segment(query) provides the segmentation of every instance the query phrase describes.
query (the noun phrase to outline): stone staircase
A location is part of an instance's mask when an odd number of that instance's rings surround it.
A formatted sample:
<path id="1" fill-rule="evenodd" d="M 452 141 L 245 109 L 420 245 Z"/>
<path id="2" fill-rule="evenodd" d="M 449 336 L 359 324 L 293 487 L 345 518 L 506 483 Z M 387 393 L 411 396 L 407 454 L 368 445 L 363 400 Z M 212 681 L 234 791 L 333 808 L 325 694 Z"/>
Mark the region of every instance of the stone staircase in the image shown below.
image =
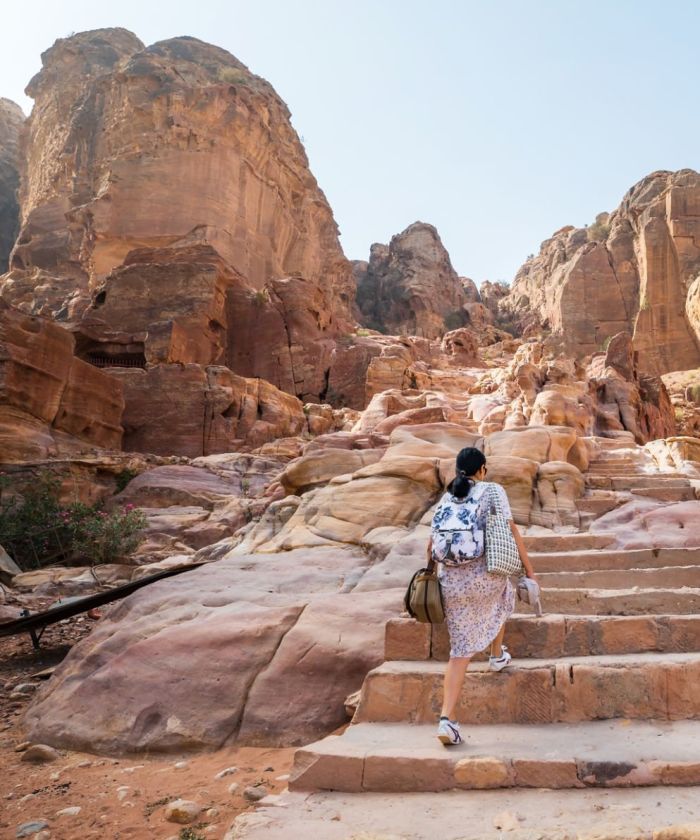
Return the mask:
<path id="1" fill-rule="evenodd" d="M 586 489 L 583 497 L 576 502 L 582 528 L 588 527 L 596 518 L 637 497 L 642 497 L 664 502 L 688 501 L 695 498 L 695 490 L 691 481 L 681 474 L 661 471 L 645 451 L 619 448 L 603 449 L 590 463 L 587 471 L 584 475 Z"/>
<path id="2" fill-rule="evenodd" d="M 518 612 L 509 621 L 505 639 L 514 657 L 511 667 L 502 673 L 491 673 L 482 655 L 467 671 L 459 712 L 466 743 L 445 749 L 435 737 L 448 644 L 444 626 L 423 625 L 406 618 L 391 619 L 386 626 L 385 662 L 366 676 L 353 721 L 343 734 L 328 737 L 297 751 L 290 790 L 408 792 L 502 788 L 575 788 L 700 785 L 700 548 L 618 551 L 605 536 L 582 533 L 527 538 L 533 563 L 544 589 L 542 618 Z"/>

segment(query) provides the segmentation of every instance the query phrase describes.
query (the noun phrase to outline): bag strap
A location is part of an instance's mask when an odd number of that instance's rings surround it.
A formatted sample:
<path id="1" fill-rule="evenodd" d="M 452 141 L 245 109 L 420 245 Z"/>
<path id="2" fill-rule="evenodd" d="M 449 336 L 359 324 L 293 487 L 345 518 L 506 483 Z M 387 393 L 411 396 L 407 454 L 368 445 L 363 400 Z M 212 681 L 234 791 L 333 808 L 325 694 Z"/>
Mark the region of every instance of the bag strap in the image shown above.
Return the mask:
<path id="1" fill-rule="evenodd" d="M 492 509 L 494 510 L 496 514 L 502 517 L 504 516 L 503 510 L 499 496 L 494 487 L 492 483 L 489 483 L 487 492 L 490 500 Z"/>

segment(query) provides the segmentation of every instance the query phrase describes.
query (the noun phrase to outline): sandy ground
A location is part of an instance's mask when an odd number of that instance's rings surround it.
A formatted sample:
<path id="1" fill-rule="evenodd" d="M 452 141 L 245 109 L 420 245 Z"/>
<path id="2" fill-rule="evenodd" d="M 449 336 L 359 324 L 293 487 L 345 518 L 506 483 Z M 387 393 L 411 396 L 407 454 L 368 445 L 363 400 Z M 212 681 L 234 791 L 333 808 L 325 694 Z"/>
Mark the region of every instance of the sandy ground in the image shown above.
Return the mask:
<path id="1" fill-rule="evenodd" d="M 47 628 L 39 651 L 34 651 L 28 635 L 0 640 L 0 838 L 15 838 L 18 827 L 33 820 L 47 821 L 50 840 L 122 840 L 133 837 L 141 840 L 222 838 L 237 815 L 255 807 L 242 794 L 247 787 L 261 785 L 272 794 L 285 790 L 294 749 L 231 748 L 212 754 L 147 758 L 142 756 L 114 759 L 80 753 L 60 751 L 60 757 L 54 762 L 35 766 L 23 761 L 15 746 L 23 742 L 22 715 L 31 698 L 31 692 L 14 700 L 9 697 L 18 684 L 39 684 L 43 678 L 35 675 L 58 664 L 75 642 L 91 631 L 94 622 L 83 616 Z M 179 797 L 201 804 L 203 811 L 187 833 L 181 826 L 165 820 L 166 803 Z M 80 807 L 78 815 L 57 815 L 57 811 Z M 237 770 L 217 780 L 216 775 L 229 767 Z"/>

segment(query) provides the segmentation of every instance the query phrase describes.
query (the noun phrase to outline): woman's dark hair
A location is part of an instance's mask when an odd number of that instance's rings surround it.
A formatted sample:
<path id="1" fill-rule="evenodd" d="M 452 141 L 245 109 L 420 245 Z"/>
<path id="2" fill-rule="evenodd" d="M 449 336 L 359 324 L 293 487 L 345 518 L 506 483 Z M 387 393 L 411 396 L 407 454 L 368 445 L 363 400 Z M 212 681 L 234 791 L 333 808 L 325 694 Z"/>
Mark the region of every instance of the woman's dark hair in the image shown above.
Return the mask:
<path id="1" fill-rule="evenodd" d="M 486 459 L 483 453 L 478 449 L 474 447 L 468 447 L 461 450 L 458 454 L 456 460 L 456 476 L 450 483 L 447 488 L 448 492 L 457 498 L 463 498 L 468 496 L 475 482 L 472 477 L 485 465 Z"/>

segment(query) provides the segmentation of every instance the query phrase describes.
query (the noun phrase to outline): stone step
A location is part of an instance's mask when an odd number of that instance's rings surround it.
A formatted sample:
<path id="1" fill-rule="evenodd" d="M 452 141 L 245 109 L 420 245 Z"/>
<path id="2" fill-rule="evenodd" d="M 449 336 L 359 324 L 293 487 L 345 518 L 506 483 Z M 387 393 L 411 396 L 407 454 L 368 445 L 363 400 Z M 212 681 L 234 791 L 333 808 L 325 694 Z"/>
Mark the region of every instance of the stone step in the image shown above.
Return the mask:
<path id="1" fill-rule="evenodd" d="M 636 489 L 632 491 L 634 496 L 641 496 L 647 498 L 652 498 L 660 501 L 671 502 L 689 501 L 696 499 L 694 487 L 690 486 L 682 488 L 676 487 L 662 487 L 649 487 Z"/>
<path id="2" fill-rule="evenodd" d="M 585 496 L 576 500 L 575 504 L 578 511 L 583 514 L 593 514 L 598 517 L 603 515 L 613 510 L 622 504 L 626 500 L 620 496 L 590 496 Z"/>
<path id="3" fill-rule="evenodd" d="M 697 746 L 700 735 L 700 721 L 653 722 L 622 720 L 567 724 L 476 726 L 462 727 L 466 742 L 456 747 L 444 747 L 436 738 L 436 715 L 428 725 L 362 723 L 350 725 L 342 735 L 333 735 L 297 750 L 288 788 L 309 791 L 322 789 L 349 792 L 408 792 L 487 789 L 520 787 L 558 789 L 700 784 L 700 759 Z"/>
<path id="4" fill-rule="evenodd" d="M 608 489 L 625 491 L 649 488 L 687 488 L 691 486 L 689 481 L 686 477 L 660 474 L 652 476 L 605 476 L 588 474 L 584 477 L 586 486 L 596 489 Z"/>
<path id="5" fill-rule="evenodd" d="M 700 565 L 689 565 L 626 570 L 628 569 L 547 572 L 538 572 L 538 579 L 543 589 L 558 588 L 580 588 L 627 589 L 631 587 L 647 588 L 652 587 L 674 588 L 679 587 L 700 587 Z"/>
<path id="6" fill-rule="evenodd" d="M 569 656 L 606 655 L 651 652 L 679 652 L 700 651 L 700 615 L 602 616 L 573 616 L 550 614 L 541 617 L 514 615 L 507 622 L 505 641 L 512 655 L 517 658 L 557 658 Z M 385 632 L 385 660 L 447 660 L 449 656 L 449 642 L 446 625 L 433 625 L 420 623 L 410 618 L 395 618 L 387 622 Z M 480 654 L 478 658 L 483 660 L 487 654 Z"/>
<path id="7" fill-rule="evenodd" d="M 693 786 L 669 788 L 659 786 L 635 788 L 572 788 L 568 789 L 516 788 L 493 790 L 454 790 L 437 793 L 362 793 L 288 791 L 258 803 L 254 814 L 242 813 L 223 840 L 288 840 L 292 838 L 316 838 L 320 840 L 391 840 L 424 840 L 429 837 L 444 840 L 617 840 L 690 840 L 698 835 L 698 789 Z"/>
<path id="8" fill-rule="evenodd" d="M 682 587 L 678 588 L 660 587 L 634 587 L 626 589 L 619 588 L 611 589 L 606 588 L 586 589 L 554 587 L 543 590 L 541 597 L 543 611 L 575 615 L 615 615 L 672 614 L 685 615 L 700 612 L 700 588 Z"/>
<path id="9" fill-rule="evenodd" d="M 541 535 L 527 535 L 523 537 L 526 547 L 528 551 L 542 553 L 547 552 L 580 551 L 608 548 L 615 540 L 615 535 L 583 533 L 561 534 L 554 533 Z"/>
<path id="10" fill-rule="evenodd" d="M 571 551 L 531 552 L 530 557 L 536 573 L 564 571 L 583 571 L 597 569 L 627 569 L 658 568 L 672 566 L 700 565 L 700 547 L 674 548 L 612 549 L 581 551 Z"/>
<path id="11" fill-rule="evenodd" d="M 561 659 L 515 659 L 510 667 L 499 673 L 490 671 L 487 663 L 472 663 L 467 671 L 458 709 L 458 719 L 469 724 L 534 723 L 571 722 L 621 717 L 670 720 L 700 718 L 700 692 L 697 688 L 700 677 L 700 653 L 648 653 L 607 656 L 568 657 Z M 441 705 L 444 670 L 444 663 L 432 661 L 417 662 L 391 661 L 371 670 L 365 679 L 354 718 L 355 722 L 431 723 L 435 720 Z"/>

